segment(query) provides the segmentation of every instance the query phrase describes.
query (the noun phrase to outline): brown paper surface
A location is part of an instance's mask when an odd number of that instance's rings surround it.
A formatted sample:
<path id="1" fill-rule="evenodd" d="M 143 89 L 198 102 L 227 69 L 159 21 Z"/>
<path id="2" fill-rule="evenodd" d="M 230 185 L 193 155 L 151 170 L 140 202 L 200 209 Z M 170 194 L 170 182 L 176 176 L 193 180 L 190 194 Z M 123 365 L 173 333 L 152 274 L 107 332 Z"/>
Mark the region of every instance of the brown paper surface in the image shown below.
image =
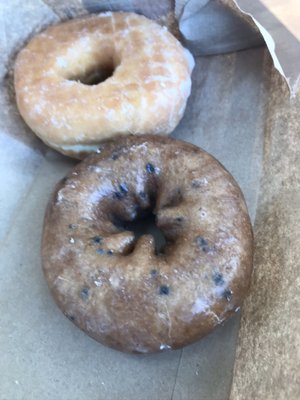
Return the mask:
<path id="1" fill-rule="evenodd" d="M 270 92 L 265 117 L 264 153 L 263 160 L 263 176 L 258 204 L 255 226 L 256 249 L 255 258 L 255 269 L 253 274 L 251 291 L 242 309 L 242 317 L 230 400 L 246 400 L 250 399 L 261 400 L 300 400 L 300 274 L 299 250 L 300 246 L 300 120 L 299 115 L 300 95 L 290 101 L 287 88 L 274 70 L 269 78 Z"/>
<path id="2" fill-rule="evenodd" d="M 42 272 L 39 252 L 44 210 L 54 184 L 76 163 L 49 149 L 36 138 L 20 117 L 15 105 L 12 68 L 16 53 L 33 34 L 44 26 L 71 17 L 87 13 L 87 4 L 79 0 L 69 2 L 30 0 L 12 0 L 0 6 L 0 186 L 0 363 L 0 400 L 70 399 L 113 400 L 121 399 L 226 400 L 229 396 L 239 323 L 239 315 L 199 342 L 182 350 L 147 356 L 135 356 L 119 353 L 98 344 L 76 328 L 56 307 L 48 291 Z M 271 60 L 267 52 L 262 47 L 232 54 L 197 58 L 193 78 L 193 87 L 185 115 L 173 136 L 194 143 L 212 153 L 232 172 L 244 192 L 252 220 L 255 220 L 262 168 L 264 136 L 266 121 L 279 108 L 269 108 Z M 239 392 L 240 383 L 236 368 L 234 390 Z M 169 6 L 162 5 L 162 13 L 169 14 Z M 141 7 L 142 2 L 130 2 Z M 109 1 L 117 7 L 119 2 Z M 281 114 L 281 120 L 285 120 L 285 114 Z"/>

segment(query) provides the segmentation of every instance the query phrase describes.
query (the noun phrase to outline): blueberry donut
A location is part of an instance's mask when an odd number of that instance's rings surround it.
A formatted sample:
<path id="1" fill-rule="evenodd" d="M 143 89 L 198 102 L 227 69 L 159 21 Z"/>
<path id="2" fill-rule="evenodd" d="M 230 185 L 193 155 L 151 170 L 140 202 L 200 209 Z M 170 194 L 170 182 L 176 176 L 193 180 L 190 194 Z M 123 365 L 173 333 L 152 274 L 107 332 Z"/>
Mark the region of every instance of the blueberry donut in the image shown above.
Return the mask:
<path id="1" fill-rule="evenodd" d="M 143 353 L 154 352 L 166 349 L 177 349 L 194 342 L 206 335 L 233 314 L 241 304 L 248 290 L 252 268 L 253 246 L 252 230 L 244 197 L 232 176 L 215 158 L 194 145 L 163 136 L 144 135 L 123 137 L 117 141 L 104 142 L 96 153 L 90 155 L 73 169 L 57 186 L 49 202 L 45 217 L 42 244 L 42 257 L 43 269 L 51 292 L 58 305 L 66 316 L 89 335 L 103 344 L 125 352 Z M 151 212 L 155 215 L 157 227 L 163 232 L 166 242 L 160 253 L 155 250 L 154 239 L 150 234 L 137 238 L 126 224 Z"/>
<path id="2" fill-rule="evenodd" d="M 17 57 L 15 68 L 15 85 L 17 104 L 20 112 L 26 123 L 46 144 L 67 155 L 79 158 L 96 149 L 100 142 L 123 134 L 168 134 L 176 127 L 184 112 L 191 85 L 190 77 L 194 64 L 193 57 L 168 30 L 143 16 L 132 13 L 118 12 L 107 12 L 100 14 L 72 20 L 50 27 L 30 40 Z"/>

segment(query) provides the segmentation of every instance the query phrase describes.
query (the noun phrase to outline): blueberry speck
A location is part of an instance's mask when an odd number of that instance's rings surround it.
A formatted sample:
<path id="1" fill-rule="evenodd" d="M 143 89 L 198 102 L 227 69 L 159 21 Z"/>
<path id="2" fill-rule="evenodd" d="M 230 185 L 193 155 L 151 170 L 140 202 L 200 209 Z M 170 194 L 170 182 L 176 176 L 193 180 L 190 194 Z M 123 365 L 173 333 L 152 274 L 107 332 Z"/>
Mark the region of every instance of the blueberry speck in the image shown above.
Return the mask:
<path id="1" fill-rule="evenodd" d="M 105 253 L 104 249 L 100 248 L 99 247 L 96 251 L 96 253 L 100 254 L 101 255 L 105 254 Z"/>
<path id="2" fill-rule="evenodd" d="M 119 157 L 117 153 L 113 153 L 111 157 L 112 159 L 113 160 L 119 159 L 117 158 Z"/>
<path id="3" fill-rule="evenodd" d="M 206 178 L 202 178 L 204 179 L 194 179 L 192 182 L 192 187 L 195 188 L 200 188 L 207 185 L 207 183 L 208 183 Z"/>
<path id="4" fill-rule="evenodd" d="M 95 244 L 99 244 L 101 242 L 102 238 L 99 236 L 94 236 L 92 239 Z"/>
<path id="5" fill-rule="evenodd" d="M 119 200 L 120 200 L 124 197 L 122 193 L 120 192 L 114 192 L 114 197 Z"/>
<path id="6" fill-rule="evenodd" d="M 88 299 L 89 295 L 89 288 L 85 287 L 80 291 L 80 295 L 81 299 L 86 300 Z"/>
<path id="7" fill-rule="evenodd" d="M 213 280 L 216 286 L 222 286 L 224 283 L 223 274 L 219 272 L 215 272 L 213 275 Z"/>
<path id="8" fill-rule="evenodd" d="M 208 242 L 202 237 L 200 236 L 196 238 L 196 242 L 200 248 L 201 248 L 203 252 L 207 252 L 209 251 L 209 247 Z"/>
<path id="9" fill-rule="evenodd" d="M 119 185 L 120 191 L 120 192 L 124 194 L 124 195 L 128 193 L 128 188 L 126 183 L 122 183 Z"/>
<path id="10" fill-rule="evenodd" d="M 176 220 L 176 222 L 180 223 L 183 222 L 183 218 L 181 217 L 177 217 Z"/>
<path id="11" fill-rule="evenodd" d="M 193 180 L 192 183 L 192 187 L 195 188 L 199 188 L 201 186 L 201 182 L 200 184 L 199 180 Z"/>
<path id="12" fill-rule="evenodd" d="M 159 294 L 162 295 L 168 295 L 169 293 L 169 287 L 165 285 L 163 285 L 160 287 Z"/>
<path id="13" fill-rule="evenodd" d="M 121 183 L 119 186 L 119 191 L 114 192 L 114 197 L 119 200 L 123 199 L 127 194 L 128 192 L 128 188 L 126 183 Z"/>
<path id="14" fill-rule="evenodd" d="M 227 289 L 223 292 L 223 296 L 228 302 L 231 301 L 233 292 L 229 289 Z"/>
<path id="15" fill-rule="evenodd" d="M 158 271 L 156 269 L 152 269 L 150 272 L 150 274 L 152 277 L 156 277 L 158 275 Z"/>
<path id="16" fill-rule="evenodd" d="M 70 224 L 68 225 L 69 229 L 75 229 L 77 226 L 74 224 Z"/>
<path id="17" fill-rule="evenodd" d="M 107 253 L 109 255 L 113 255 L 113 251 L 112 250 L 108 250 Z"/>
<path id="18" fill-rule="evenodd" d="M 146 197 L 146 193 L 142 191 L 141 192 L 140 190 L 139 195 L 142 199 L 145 199 Z"/>
<path id="19" fill-rule="evenodd" d="M 151 163 L 147 163 L 146 166 L 146 171 L 151 174 L 153 174 L 155 172 L 155 168 Z"/>

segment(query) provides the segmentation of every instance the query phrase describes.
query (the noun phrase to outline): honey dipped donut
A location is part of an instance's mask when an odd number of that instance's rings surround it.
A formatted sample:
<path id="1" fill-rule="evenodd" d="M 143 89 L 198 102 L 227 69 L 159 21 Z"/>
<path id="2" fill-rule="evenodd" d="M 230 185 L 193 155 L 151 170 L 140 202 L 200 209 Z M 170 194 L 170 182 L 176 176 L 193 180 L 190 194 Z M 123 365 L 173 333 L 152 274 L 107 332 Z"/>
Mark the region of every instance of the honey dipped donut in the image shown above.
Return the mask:
<path id="1" fill-rule="evenodd" d="M 167 134 L 173 131 L 183 115 L 191 87 L 190 77 L 194 64 L 193 57 L 168 30 L 141 15 L 122 12 L 109 12 L 73 20 L 50 27 L 43 32 L 32 38 L 25 48 L 18 55 L 15 66 L 15 89 L 18 108 L 26 123 L 46 144 L 63 153 L 80 159 L 88 153 L 94 151 L 103 140 L 126 134 Z"/>
<path id="2" fill-rule="evenodd" d="M 45 217 L 42 245 L 42 256 L 43 268 L 51 293 L 66 316 L 89 335 L 101 343 L 122 351 L 141 353 L 155 352 L 165 349 L 177 349 L 194 342 L 207 334 L 232 315 L 241 304 L 248 290 L 252 268 L 253 242 L 251 225 L 243 196 L 236 182 L 218 161 L 206 152 L 191 144 L 162 136 L 126 136 L 119 140 L 104 143 L 96 153 L 90 155 L 73 169 L 57 186 L 50 200 Z M 126 223 L 151 210 L 156 218 L 156 223 L 165 236 L 166 244 L 162 252 L 156 254 L 152 235 L 144 235 L 136 239 L 134 233 L 126 229 Z"/>

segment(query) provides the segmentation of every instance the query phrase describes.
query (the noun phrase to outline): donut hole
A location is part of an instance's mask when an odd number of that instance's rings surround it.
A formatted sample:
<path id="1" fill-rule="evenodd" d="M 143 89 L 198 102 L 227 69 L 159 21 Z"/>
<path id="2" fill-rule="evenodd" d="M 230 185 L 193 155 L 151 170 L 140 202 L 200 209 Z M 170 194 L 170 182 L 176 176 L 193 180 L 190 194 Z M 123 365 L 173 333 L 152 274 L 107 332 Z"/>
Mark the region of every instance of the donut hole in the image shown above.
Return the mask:
<path id="1" fill-rule="evenodd" d="M 131 241 L 130 246 L 126 246 L 121 252 L 125 256 L 131 254 L 140 243 L 139 239 L 143 236 L 152 236 L 154 240 L 154 246 L 155 254 L 167 256 L 174 250 L 187 227 L 187 220 L 185 215 L 183 215 L 180 207 L 184 201 L 184 191 L 182 187 L 176 185 L 169 190 L 165 190 L 165 185 L 158 182 L 155 178 L 152 169 L 148 171 L 148 180 L 143 190 L 137 192 L 128 187 L 126 183 L 126 179 L 122 179 L 120 184 L 116 185 L 117 190 L 113 192 L 112 197 L 107 197 L 105 207 L 103 200 L 100 214 L 99 215 L 100 219 L 104 209 L 112 228 L 111 233 L 115 234 L 123 231 L 132 232 L 135 238 L 131 237 Z"/>
<path id="2" fill-rule="evenodd" d="M 131 221 L 126 224 L 128 230 L 132 231 L 134 233 L 136 242 L 142 235 L 149 234 L 153 236 L 155 244 L 155 250 L 156 254 L 164 253 L 163 252 L 167 242 L 166 238 L 162 230 L 157 227 L 156 222 L 156 217 L 151 211 L 143 216 L 138 216 L 135 220 Z"/>
<path id="3" fill-rule="evenodd" d="M 138 214 L 134 220 L 130 221 L 126 221 L 119 218 L 114 218 L 114 223 L 117 228 L 120 229 L 133 232 L 135 237 L 135 244 L 138 239 L 144 235 L 152 235 L 154 239 L 155 247 L 155 252 L 157 255 L 163 253 L 165 248 L 167 244 L 167 240 L 165 236 L 163 231 L 158 227 L 156 221 L 156 217 L 151 208 L 150 210 L 144 210 Z M 129 254 L 134 251 L 134 246 L 126 253 Z"/>
<path id="4" fill-rule="evenodd" d="M 113 75 L 115 70 L 117 66 L 112 63 L 114 62 L 112 62 L 102 65 L 95 65 L 89 68 L 88 68 L 82 73 L 69 77 L 68 78 L 69 81 L 74 81 L 79 82 L 85 85 L 92 86 L 97 85 L 105 81 Z"/>

